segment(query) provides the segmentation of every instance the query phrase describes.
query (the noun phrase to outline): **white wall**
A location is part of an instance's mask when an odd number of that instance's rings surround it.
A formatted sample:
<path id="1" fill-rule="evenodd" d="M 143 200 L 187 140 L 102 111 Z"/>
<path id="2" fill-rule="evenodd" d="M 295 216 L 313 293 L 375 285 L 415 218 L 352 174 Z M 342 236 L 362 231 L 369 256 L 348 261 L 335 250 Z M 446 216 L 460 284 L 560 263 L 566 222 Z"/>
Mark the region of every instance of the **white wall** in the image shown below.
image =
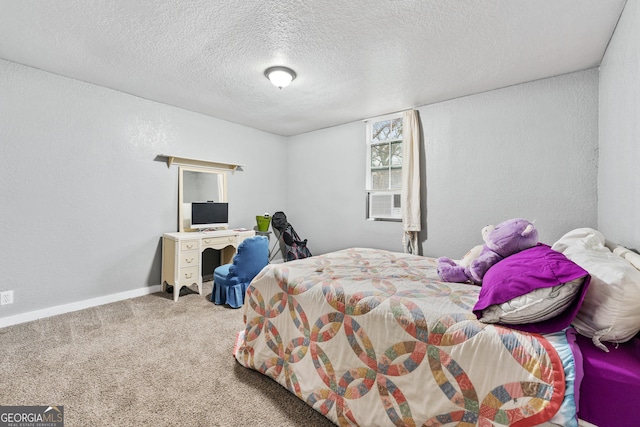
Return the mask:
<path id="1" fill-rule="evenodd" d="M 2 208 L 0 219 L 0 290 L 14 290 L 14 304 L 0 307 L 1 318 L 160 284 L 161 234 L 177 230 L 177 167 L 155 160 L 157 155 L 165 154 L 243 164 L 245 169 L 229 176 L 230 227 L 255 227 L 255 215 L 286 208 L 284 190 L 264 191 L 270 187 L 285 189 L 285 138 L 5 61 L 0 60 L 0 201 Z"/>
<path id="2" fill-rule="evenodd" d="M 310 239 L 308 245 L 313 254 L 319 254 L 342 248 L 358 246 L 401 250 L 400 224 L 396 222 L 365 221 L 366 211 L 365 172 L 365 124 L 360 121 L 289 138 L 287 170 L 287 218 L 301 237 Z"/>
<path id="3" fill-rule="evenodd" d="M 608 239 L 631 248 L 640 249 L 640 42 L 640 0 L 628 0 L 613 37 L 608 47 L 600 68 L 599 109 L 599 145 L 598 208 L 599 218 L 598 226 Z"/>
<path id="4" fill-rule="evenodd" d="M 460 257 L 471 247 L 482 242 L 480 231 L 485 224 L 496 224 L 513 216 L 536 220 L 542 241 L 551 244 L 572 227 L 597 226 L 597 103 L 598 71 L 594 69 L 425 106 L 419 108 L 424 134 L 423 161 L 427 171 L 423 173 L 423 218 L 422 247 L 424 255 Z M 358 122 L 289 138 L 287 215 L 301 237 L 308 238 L 311 252 L 320 253 L 352 246 L 368 246 L 401 251 L 401 227 L 399 223 L 365 221 L 365 124 Z"/>

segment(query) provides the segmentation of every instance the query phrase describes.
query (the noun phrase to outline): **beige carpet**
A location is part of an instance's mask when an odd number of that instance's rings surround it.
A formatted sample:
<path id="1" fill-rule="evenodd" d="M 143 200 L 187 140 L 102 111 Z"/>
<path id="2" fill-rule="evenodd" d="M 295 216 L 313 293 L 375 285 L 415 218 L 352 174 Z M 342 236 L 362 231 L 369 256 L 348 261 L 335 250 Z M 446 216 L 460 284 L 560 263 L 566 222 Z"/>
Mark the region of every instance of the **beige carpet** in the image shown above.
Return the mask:
<path id="1" fill-rule="evenodd" d="M 0 405 L 64 405 L 65 426 L 332 426 L 332 423 L 274 381 L 239 365 L 231 355 L 236 332 L 243 328 L 242 309 L 235 310 L 208 302 L 209 295 L 188 294 L 173 302 L 170 295 L 159 293 L 0 329 Z M 203 289 L 212 289 L 209 282 Z"/>

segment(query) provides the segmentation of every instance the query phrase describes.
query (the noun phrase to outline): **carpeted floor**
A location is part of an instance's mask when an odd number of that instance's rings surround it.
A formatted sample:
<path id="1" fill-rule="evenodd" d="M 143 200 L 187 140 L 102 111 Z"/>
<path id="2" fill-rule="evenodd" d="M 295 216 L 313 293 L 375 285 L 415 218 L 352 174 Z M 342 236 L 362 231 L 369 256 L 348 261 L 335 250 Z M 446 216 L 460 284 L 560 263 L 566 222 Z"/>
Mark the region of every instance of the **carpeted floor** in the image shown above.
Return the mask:
<path id="1" fill-rule="evenodd" d="M 174 303 L 170 295 L 159 293 L 0 329 L 0 405 L 64 405 L 65 426 L 333 426 L 331 422 L 269 378 L 240 366 L 231 355 L 236 333 L 243 328 L 242 310 L 215 305 L 208 300 L 209 295 L 187 294 Z"/>

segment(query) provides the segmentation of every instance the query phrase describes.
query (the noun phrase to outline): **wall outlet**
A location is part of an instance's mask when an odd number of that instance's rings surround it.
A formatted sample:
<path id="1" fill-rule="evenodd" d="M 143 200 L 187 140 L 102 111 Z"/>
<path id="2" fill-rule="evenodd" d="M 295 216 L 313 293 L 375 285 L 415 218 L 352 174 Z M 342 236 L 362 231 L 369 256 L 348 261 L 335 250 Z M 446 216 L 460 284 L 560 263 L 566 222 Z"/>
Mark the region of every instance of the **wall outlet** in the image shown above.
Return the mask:
<path id="1" fill-rule="evenodd" d="M 5 305 L 14 303 L 13 302 L 13 291 L 2 291 L 4 292 L 0 292 L 0 305 Z"/>

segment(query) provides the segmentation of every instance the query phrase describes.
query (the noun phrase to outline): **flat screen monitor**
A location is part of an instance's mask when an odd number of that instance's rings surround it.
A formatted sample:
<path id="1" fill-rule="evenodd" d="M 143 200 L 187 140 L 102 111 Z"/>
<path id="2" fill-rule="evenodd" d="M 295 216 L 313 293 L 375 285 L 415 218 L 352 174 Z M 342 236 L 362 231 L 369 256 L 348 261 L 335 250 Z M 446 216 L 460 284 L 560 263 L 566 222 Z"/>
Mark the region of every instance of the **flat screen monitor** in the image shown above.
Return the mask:
<path id="1" fill-rule="evenodd" d="M 191 205 L 191 228 L 196 229 L 224 228 L 228 227 L 228 203 L 224 202 L 193 202 Z"/>

